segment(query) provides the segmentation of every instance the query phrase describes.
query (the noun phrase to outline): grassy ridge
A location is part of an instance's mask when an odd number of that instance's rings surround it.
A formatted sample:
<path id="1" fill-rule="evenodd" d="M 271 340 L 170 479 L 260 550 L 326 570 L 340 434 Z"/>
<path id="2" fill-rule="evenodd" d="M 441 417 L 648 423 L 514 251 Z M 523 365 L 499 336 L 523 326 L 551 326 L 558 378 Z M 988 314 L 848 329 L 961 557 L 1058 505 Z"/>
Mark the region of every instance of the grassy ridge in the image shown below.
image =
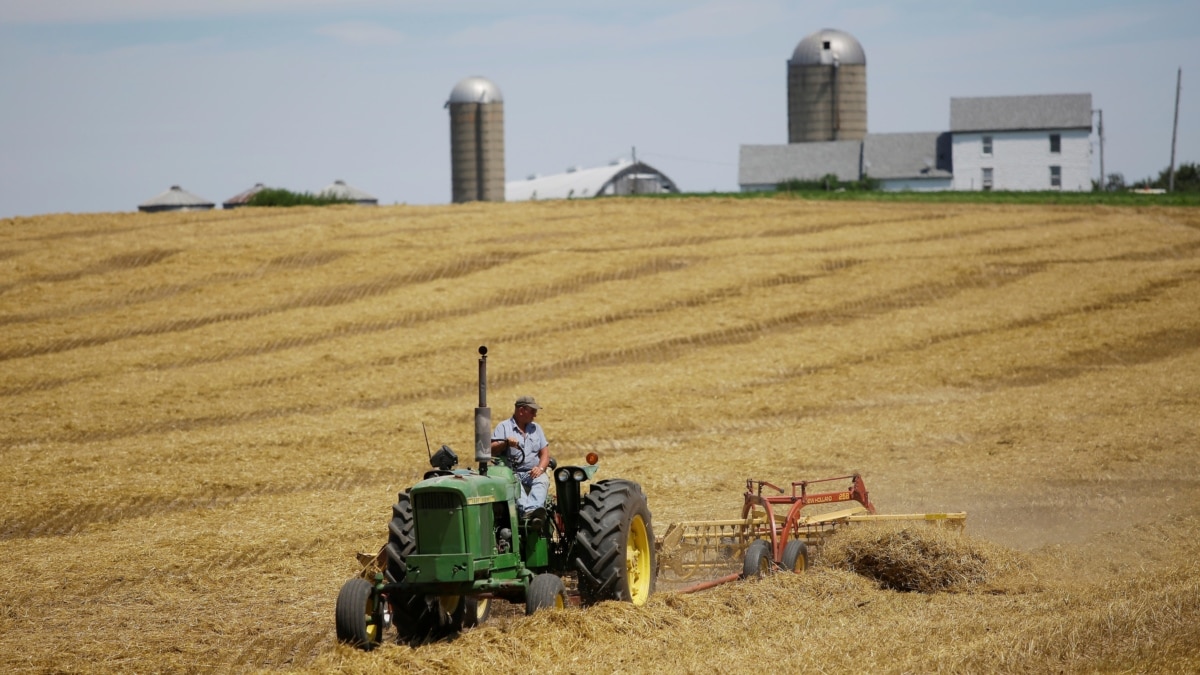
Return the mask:
<path id="1" fill-rule="evenodd" d="M 933 192 L 856 190 L 834 191 L 811 190 L 790 192 L 781 191 L 726 192 L 636 195 L 643 199 L 716 198 L 751 199 L 796 199 L 816 201 L 834 201 L 930 204 L 981 204 L 1099 206 L 1148 207 L 1166 206 L 1181 207 L 1200 207 L 1200 193 L 1140 194 L 1128 192 L 992 191 L 939 191 Z"/>

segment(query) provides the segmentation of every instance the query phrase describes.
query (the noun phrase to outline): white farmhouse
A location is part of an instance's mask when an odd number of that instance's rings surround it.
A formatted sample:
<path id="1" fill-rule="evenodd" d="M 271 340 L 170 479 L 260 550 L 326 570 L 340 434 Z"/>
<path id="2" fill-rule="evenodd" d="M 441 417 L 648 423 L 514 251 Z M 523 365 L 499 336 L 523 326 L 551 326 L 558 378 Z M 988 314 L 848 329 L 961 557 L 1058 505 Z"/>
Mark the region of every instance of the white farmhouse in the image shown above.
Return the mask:
<path id="1" fill-rule="evenodd" d="M 1091 143 L 1092 100 L 1090 94 L 1057 94 L 1049 95 L 962 98 L 952 98 L 950 102 L 950 128 L 952 142 L 953 190 L 987 190 L 1040 191 L 1044 190 L 1091 191 Z"/>

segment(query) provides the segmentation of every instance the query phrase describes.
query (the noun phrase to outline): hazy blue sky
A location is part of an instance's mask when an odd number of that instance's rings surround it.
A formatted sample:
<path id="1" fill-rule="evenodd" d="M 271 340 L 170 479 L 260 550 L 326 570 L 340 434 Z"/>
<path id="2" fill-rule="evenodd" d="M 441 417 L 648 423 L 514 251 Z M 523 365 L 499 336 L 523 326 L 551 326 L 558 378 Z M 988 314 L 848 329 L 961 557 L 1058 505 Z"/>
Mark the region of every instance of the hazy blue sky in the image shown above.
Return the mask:
<path id="1" fill-rule="evenodd" d="M 961 0 L 890 2 L 735 0 L 688 2 L 669 0 L 542 1 L 224 0 L 0 0 L 0 217 L 57 212 L 130 211 L 175 183 L 217 204 L 256 183 L 314 193 L 338 178 L 377 196 L 381 203 L 448 203 L 450 196 L 448 93 L 465 76 L 482 75 L 499 85 L 505 98 L 507 178 L 559 172 L 571 165 L 596 166 L 631 153 L 663 170 L 685 191 L 736 190 L 738 145 L 786 142 L 786 61 L 801 38 L 824 27 L 847 30 L 863 44 L 867 57 L 869 132 L 948 131 L 950 97 L 1089 92 L 1105 116 L 1105 169 L 1133 180 L 1155 175 L 1169 164 L 1177 67 L 1184 68 L 1177 163 L 1200 159 L 1200 3 L 1195 0 L 970 2 Z"/>

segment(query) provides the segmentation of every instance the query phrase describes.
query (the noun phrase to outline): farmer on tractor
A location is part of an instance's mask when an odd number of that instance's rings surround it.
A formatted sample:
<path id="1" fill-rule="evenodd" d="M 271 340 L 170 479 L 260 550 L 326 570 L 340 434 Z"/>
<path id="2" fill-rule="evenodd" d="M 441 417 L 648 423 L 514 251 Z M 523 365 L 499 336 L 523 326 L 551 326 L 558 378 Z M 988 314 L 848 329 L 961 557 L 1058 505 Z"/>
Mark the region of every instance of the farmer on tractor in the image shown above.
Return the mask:
<path id="1" fill-rule="evenodd" d="M 491 452 L 493 456 L 506 456 L 511 467 L 524 489 L 524 493 L 517 499 L 517 506 L 523 519 L 534 521 L 544 521 L 546 517 L 544 508 L 549 490 L 550 480 L 547 471 L 550 463 L 549 446 L 542 427 L 533 421 L 541 407 L 532 396 L 522 396 L 516 399 L 513 415 L 497 425 L 492 435 Z M 541 522 L 534 522 L 535 527 L 539 527 Z"/>

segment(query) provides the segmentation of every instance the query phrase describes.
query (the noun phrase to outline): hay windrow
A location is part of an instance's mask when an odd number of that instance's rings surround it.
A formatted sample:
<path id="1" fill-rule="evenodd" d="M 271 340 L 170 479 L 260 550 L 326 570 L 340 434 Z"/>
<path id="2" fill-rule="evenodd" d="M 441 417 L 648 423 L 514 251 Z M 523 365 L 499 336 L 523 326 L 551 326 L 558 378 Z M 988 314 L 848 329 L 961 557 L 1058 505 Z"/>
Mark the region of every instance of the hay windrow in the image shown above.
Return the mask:
<path id="1" fill-rule="evenodd" d="M 1029 564 L 1021 554 L 949 527 L 879 523 L 845 528 L 832 535 L 821 549 L 821 563 L 832 568 L 850 571 L 875 581 L 882 587 L 890 590 L 928 593 L 973 590 L 1002 578 L 1029 570 Z"/>

